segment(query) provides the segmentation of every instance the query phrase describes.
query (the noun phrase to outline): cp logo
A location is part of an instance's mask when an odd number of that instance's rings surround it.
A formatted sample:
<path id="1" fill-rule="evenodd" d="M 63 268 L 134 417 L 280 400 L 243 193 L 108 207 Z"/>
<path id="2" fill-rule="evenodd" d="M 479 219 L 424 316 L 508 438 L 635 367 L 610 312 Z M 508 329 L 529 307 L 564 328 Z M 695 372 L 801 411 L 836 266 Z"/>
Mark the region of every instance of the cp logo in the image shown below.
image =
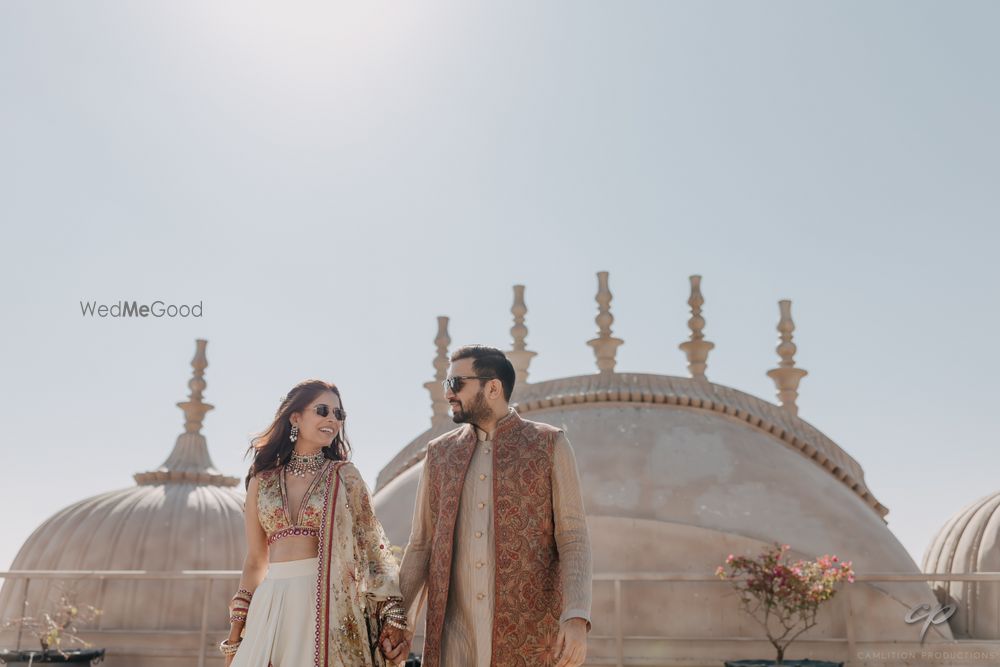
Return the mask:
<path id="1" fill-rule="evenodd" d="M 932 607 L 927 604 L 922 604 L 909 611 L 905 618 L 905 622 L 909 624 L 926 619 L 922 628 L 920 638 L 920 643 L 922 644 L 927 631 L 932 624 L 935 625 L 945 622 L 957 609 L 957 605 L 948 605 Z"/>

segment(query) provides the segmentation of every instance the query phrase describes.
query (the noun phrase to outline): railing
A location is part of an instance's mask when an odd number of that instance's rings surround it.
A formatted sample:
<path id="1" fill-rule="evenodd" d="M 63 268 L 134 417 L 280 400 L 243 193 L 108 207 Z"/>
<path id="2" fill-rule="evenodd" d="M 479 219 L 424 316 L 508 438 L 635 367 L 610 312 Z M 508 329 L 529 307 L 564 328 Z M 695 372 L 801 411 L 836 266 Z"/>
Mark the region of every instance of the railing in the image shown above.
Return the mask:
<path id="1" fill-rule="evenodd" d="M 205 667 L 206 653 L 208 638 L 209 603 L 214 582 L 230 580 L 239 582 L 241 571 L 212 571 L 206 570 L 171 572 L 127 571 L 107 571 L 25 570 L 17 571 L 0 572 L 0 578 L 9 579 L 22 579 L 26 581 L 22 598 L 22 611 L 27 605 L 29 588 L 32 579 L 78 580 L 98 580 L 103 582 L 110 580 L 187 581 L 204 582 L 200 626 L 200 635 L 198 655 L 198 667 Z M 21 631 L 19 627 L 16 649 L 20 651 Z M 102 630 L 99 619 L 97 630 Z M 99 599 L 97 607 L 102 603 Z"/>
<path id="2" fill-rule="evenodd" d="M 199 581 L 204 583 L 202 603 L 198 657 L 198 667 L 205 667 L 208 638 L 209 601 L 215 581 L 238 581 L 241 575 L 240 571 L 218 571 L 202 570 L 173 572 L 115 571 L 24 570 L 0 572 L 0 579 L 26 580 L 21 609 L 26 609 L 30 584 L 33 579 L 50 580 L 100 580 Z M 625 635 L 623 624 L 623 605 L 622 584 L 628 582 L 713 583 L 729 586 L 727 582 L 713 575 L 695 575 L 683 573 L 640 572 L 636 573 L 601 573 L 593 575 L 594 582 L 609 582 L 613 587 L 614 614 L 613 635 L 591 635 L 591 639 L 614 639 L 615 661 L 607 664 L 625 667 L 624 642 L 633 638 Z M 1000 582 L 1000 571 L 962 574 L 917 574 L 875 573 L 854 575 L 856 582 L 965 582 L 986 581 Z M 849 588 L 845 588 L 844 618 L 847 637 L 831 641 L 847 642 L 849 655 L 855 655 L 855 633 Z M 21 634 L 19 629 L 17 649 L 20 649 Z"/>
<path id="3" fill-rule="evenodd" d="M 595 574 L 593 578 L 594 582 L 609 582 L 613 585 L 614 603 L 614 635 L 589 635 L 593 639 L 613 639 L 616 650 L 615 662 L 607 663 L 619 667 L 625 667 L 624 641 L 632 637 L 625 636 L 622 621 L 623 604 L 622 587 L 623 582 L 673 582 L 730 584 L 713 575 L 695 575 L 684 573 L 611 573 Z M 872 573 L 855 575 L 855 582 L 923 582 L 927 583 L 953 581 L 963 582 L 984 581 L 1000 582 L 1000 572 L 982 572 L 962 574 L 928 574 Z M 850 587 L 844 587 L 841 592 L 845 601 L 844 608 L 845 638 L 836 640 L 847 644 L 848 655 L 856 655 L 856 636 L 851 598 Z M 663 637 L 667 640 L 676 638 Z"/>

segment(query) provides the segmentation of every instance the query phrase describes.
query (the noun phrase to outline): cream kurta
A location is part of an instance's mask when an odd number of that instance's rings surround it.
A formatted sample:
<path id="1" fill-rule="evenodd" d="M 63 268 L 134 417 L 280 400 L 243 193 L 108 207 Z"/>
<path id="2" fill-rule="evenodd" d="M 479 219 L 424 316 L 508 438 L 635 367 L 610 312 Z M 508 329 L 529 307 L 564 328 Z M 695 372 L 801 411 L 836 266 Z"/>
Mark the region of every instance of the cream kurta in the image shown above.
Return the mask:
<path id="1" fill-rule="evenodd" d="M 489 667 L 491 658 L 494 594 L 495 550 L 493 523 L 493 447 L 485 432 L 476 428 L 478 439 L 465 479 L 456 521 L 449 593 L 442 635 L 441 667 Z M 555 538 L 559 556 L 564 607 L 559 621 L 580 616 L 590 624 L 591 592 L 591 554 L 585 514 L 574 453 L 564 434 L 560 432 L 554 444 L 553 455 L 552 488 Z M 400 570 L 400 586 L 412 628 L 424 602 L 433 531 L 429 498 L 428 475 L 425 467 L 419 480 L 410 539 Z"/>

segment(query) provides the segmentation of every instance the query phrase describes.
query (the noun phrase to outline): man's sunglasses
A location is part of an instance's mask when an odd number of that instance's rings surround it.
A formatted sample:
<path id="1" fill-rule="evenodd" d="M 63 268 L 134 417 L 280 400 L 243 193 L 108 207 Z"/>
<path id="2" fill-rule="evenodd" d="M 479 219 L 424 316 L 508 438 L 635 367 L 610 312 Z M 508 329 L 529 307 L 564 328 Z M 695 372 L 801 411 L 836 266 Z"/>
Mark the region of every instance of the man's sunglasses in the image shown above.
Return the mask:
<path id="1" fill-rule="evenodd" d="M 319 404 L 314 407 L 315 413 L 321 417 L 326 417 L 331 413 L 331 408 L 325 404 Z M 332 409 L 332 413 L 335 419 L 339 421 L 345 421 L 347 414 L 342 408 L 337 407 Z"/>
<path id="2" fill-rule="evenodd" d="M 465 380 L 471 380 L 475 379 L 480 380 L 488 380 L 497 379 L 496 376 L 453 376 L 445 379 L 442 383 L 444 389 L 453 393 L 457 393 L 461 391 L 465 384 Z"/>

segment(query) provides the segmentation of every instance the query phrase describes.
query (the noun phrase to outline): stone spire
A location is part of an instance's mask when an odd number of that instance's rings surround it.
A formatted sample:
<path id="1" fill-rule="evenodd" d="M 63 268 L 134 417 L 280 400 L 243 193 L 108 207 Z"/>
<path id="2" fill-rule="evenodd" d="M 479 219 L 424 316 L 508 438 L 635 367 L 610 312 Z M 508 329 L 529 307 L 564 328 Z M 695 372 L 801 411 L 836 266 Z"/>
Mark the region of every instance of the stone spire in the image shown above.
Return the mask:
<path id="1" fill-rule="evenodd" d="M 451 341 L 448 331 L 449 318 L 445 316 L 437 317 L 438 325 L 438 331 L 434 342 L 437 347 L 437 353 L 433 363 L 435 370 L 434 380 L 428 382 L 423 385 L 430 393 L 432 404 L 432 415 L 431 420 L 432 428 L 450 422 L 449 407 L 442 384 L 446 377 L 449 364 L 448 347 Z"/>
<path id="2" fill-rule="evenodd" d="M 778 390 L 777 395 L 781 407 L 793 415 L 798 413 L 797 401 L 799 381 L 807 374 L 806 370 L 795 367 L 794 356 L 798 348 L 793 342 L 793 334 L 795 327 L 791 314 L 791 300 L 786 300 L 779 301 L 780 319 L 777 328 L 779 332 L 779 343 L 776 350 L 780 358 L 779 367 L 768 371 L 767 375 L 774 381 Z"/>
<path id="3" fill-rule="evenodd" d="M 614 320 L 610 310 L 612 295 L 608 285 L 608 271 L 597 272 L 598 282 L 598 291 L 595 298 L 598 304 L 598 314 L 595 319 L 598 329 L 598 337 L 587 342 L 594 350 L 597 366 L 601 374 L 609 374 L 614 372 L 617 348 L 625 341 L 612 337 L 611 326 Z"/>
<path id="4" fill-rule="evenodd" d="M 528 332 L 525 322 L 525 316 L 527 309 L 524 299 L 525 286 L 521 285 L 513 285 L 514 297 L 511 312 L 514 318 L 514 325 L 510 330 L 512 337 L 512 349 L 506 353 L 514 368 L 516 377 L 515 389 L 520 386 L 528 383 L 530 361 L 537 353 L 527 349 L 525 340 Z"/>
<path id="5" fill-rule="evenodd" d="M 137 473 L 133 477 L 139 485 L 171 483 L 204 484 L 222 486 L 235 486 L 240 482 L 238 478 L 225 476 L 214 467 L 209 454 L 206 440 L 201 430 L 206 413 L 215 407 L 203 401 L 203 393 L 207 385 L 204 379 L 204 372 L 208 364 L 206 354 L 207 340 L 196 339 L 196 354 L 191 362 L 194 372 L 188 384 L 190 391 L 188 400 L 176 404 L 185 414 L 185 432 L 178 436 L 172 451 L 164 463 L 156 470 Z"/>
<path id="6" fill-rule="evenodd" d="M 708 354 L 714 347 L 714 343 L 705 340 L 703 332 L 705 320 L 702 316 L 701 309 L 704 303 L 704 298 L 700 290 L 701 275 L 693 275 L 689 277 L 691 287 L 690 296 L 688 302 L 692 315 L 688 322 L 691 333 L 689 340 L 682 343 L 678 346 L 687 356 L 689 374 L 693 379 L 705 381 Z"/>

